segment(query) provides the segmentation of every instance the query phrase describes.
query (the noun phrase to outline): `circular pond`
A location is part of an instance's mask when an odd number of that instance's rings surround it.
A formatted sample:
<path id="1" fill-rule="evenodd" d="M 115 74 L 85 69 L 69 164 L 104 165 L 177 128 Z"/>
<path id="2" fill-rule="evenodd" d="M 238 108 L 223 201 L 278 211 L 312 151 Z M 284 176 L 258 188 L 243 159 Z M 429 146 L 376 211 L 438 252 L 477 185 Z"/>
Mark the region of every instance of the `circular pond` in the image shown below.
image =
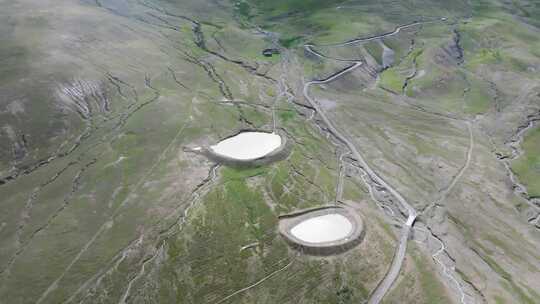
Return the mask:
<path id="1" fill-rule="evenodd" d="M 308 219 L 299 223 L 290 230 L 291 234 L 297 238 L 305 242 L 316 243 L 333 242 L 347 237 L 351 232 L 353 228 L 352 223 L 344 216 L 340 214 L 327 214 Z"/>
<path id="2" fill-rule="evenodd" d="M 223 140 L 218 143 L 218 144 L 210 146 L 210 150 L 217 155 L 235 160 L 253 160 L 261 158 L 275 151 L 281 147 L 282 143 L 282 139 L 280 135 L 273 133 L 251 131 L 249 132 L 243 132 Z"/>
<path id="3" fill-rule="evenodd" d="M 305 253 L 317 255 L 328 255 L 341 253 L 359 244 L 363 235 L 363 222 L 357 211 L 347 207 L 329 206 L 315 209 L 310 209 L 296 212 L 292 214 L 279 216 L 279 232 L 292 247 Z"/>

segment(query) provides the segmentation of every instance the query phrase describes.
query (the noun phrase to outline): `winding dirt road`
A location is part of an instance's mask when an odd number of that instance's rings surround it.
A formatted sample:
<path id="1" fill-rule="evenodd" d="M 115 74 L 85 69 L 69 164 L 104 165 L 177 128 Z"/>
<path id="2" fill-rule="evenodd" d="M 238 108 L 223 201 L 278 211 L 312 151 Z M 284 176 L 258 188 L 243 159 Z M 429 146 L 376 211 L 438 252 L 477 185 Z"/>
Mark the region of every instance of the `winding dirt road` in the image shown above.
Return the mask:
<path id="1" fill-rule="evenodd" d="M 303 94 L 306 99 L 319 115 L 333 135 L 344 144 L 345 144 L 362 167 L 371 178 L 389 191 L 400 203 L 407 211 L 408 217 L 406 224 L 408 226 L 412 225 L 416 217 L 416 210 L 407 202 L 403 196 L 376 173 L 371 168 L 357 149 L 354 144 L 337 129 L 316 101 L 310 97 L 309 92 L 310 86 L 324 84 L 332 81 L 350 72 L 363 64 L 362 62 L 356 62 L 356 63 L 324 80 L 316 80 L 305 83 L 303 90 Z"/>
<path id="2" fill-rule="evenodd" d="M 386 275 L 373 292 L 368 302 L 370 304 L 380 303 L 398 276 L 406 254 L 407 242 L 411 232 L 411 228 L 415 221 L 417 216 L 417 212 L 412 205 L 408 203 L 406 199 L 380 176 L 374 172 L 351 141 L 337 129 L 319 105 L 309 94 L 309 88 L 313 85 L 319 85 L 331 82 L 361 66 L 363 62 L 359 60 L 354 60 L 333 58 L 322 54 L 316 51 L 313 44 L 306 44 L 304 47 L 307 51 L 320 58 L 324 58 L 328 59 L 354 63 L 346 68 L 322 80 L 315 80 L 304 83 L 303 94 L 305 98 L 321 118 L 333 135 L 347 147 L 365 172 L 372 180 L 388 190 L 397 200 L 400 204 L 407 212 L 407 219 L 401 230 L 399 244 L 393 258 L 392 263 Z M 409 24 L 396 27 L 394 31 L 371 37 L 353 39 L 342 43 L 322 45 L 320 46 L 344 46 L 367 41 L 379 39 L 397 34 L 403 29 L 421 24 L 437 22 L 446 20 L 446 18 L 441 18 L 433 21 L 415 22 Z"/>
<path id="3" fill-rule="evenodd" d="M 362 62 L 358 62 L 324 80 L 316 80 L 305 83 L 303 90 L 303 94 L 305 98 L 316 111 L 327 126 L 330 132 L 339 140 L 346 145 L 356 159 L 367 174 L 376 182 L 388 190 L 399 202 L 403 208 L 407 210 L 408 217 L 406 222 L 402 229 L 398 248 L 395 254 L 390 268 L 385 277 L 372 294 L 368 303 L 371 304 L 379 303 L 388 291 L 399 274 L 406 253 L 407 243 L 412 225 L 416 219 L 417 213 L 415 209 L 409 204 L 401 194 L 382 179 L 378 174 L 373 171 L 352 142 L 339 131 L 333 124 L 315 100 L 310 97 L 309 92 L 310 85 L 318 85 L 330 82 L 362 65 Z"/>
<path id="4" fill-rule="evenodd" d="M 390 288 L 398 275 L 406 253 L 407 241 L 410 233 L 410 229 L 415 220 L 417 215 L 416 211 L 405 199 L 399 192 L 389 185 L 386 181 L 373 171 L 352 142 L 337 129 L 318 104 L 309 94 L 309 88 L 313 85 L 318 85 L 330 82 L 344 75 L 361 66 L 362 62 L 358 62 L 324 80 L 316 80 L 305 83 L 303 90 L 303 94 L 305 98 L 316 111 L 327 126 L 330 132 L 340 141 L 348 147 L 352 154 L 358 161 L 361 166 L 370 177 L 389 191 L 407 211 L 408 217 L 406 223 L 402 228 L 400 240 L 398 248 L 392 262 L 390 269 L 385 277 L 373 293 L 368 303 L 379 303 Z"/>

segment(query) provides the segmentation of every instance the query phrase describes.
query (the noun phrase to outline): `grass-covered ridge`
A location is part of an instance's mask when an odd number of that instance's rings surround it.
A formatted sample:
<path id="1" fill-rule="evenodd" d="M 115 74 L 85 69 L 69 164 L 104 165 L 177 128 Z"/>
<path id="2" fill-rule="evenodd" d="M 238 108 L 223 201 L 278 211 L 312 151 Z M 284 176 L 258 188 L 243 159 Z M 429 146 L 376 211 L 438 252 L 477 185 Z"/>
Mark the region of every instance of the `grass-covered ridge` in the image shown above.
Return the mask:
<path id="1" fill-rule="evenodd" d="M 523 139 L 522 148 L 525 153 L 512 163 L 512 170 L 517 174 L 520 181 L 526 185 L 530 197 L 540 197 L 540 156 L 538 153 L 540 150 L 540 128 L 536 127 L 525 134 L 524 141 Z"/>
<path id="2" fill-rule="evenodd" d="M 392 30 L 394 26 L 422 19 L 426 16 L 445 16 L 464 15 L 467 9 L 465 2 L 459 1 L 447 2 L 415 1 L 414 3 L 404 2 L 370 0 L 366 1 L 322 0 L 296 0 L 290 1 L 280 0 L 276 1 L 262 0 L 242 0 L 234 2 L 236 14 L 243 20 L 260 25 L 266 29 L 281 34 L 282 43 L 287 47 L 294 46 L 291 42 L 301 40 L 319 42 L 335 42 L 359 36 Z M 404 11 L 408 14 L 399 14 Z"/>

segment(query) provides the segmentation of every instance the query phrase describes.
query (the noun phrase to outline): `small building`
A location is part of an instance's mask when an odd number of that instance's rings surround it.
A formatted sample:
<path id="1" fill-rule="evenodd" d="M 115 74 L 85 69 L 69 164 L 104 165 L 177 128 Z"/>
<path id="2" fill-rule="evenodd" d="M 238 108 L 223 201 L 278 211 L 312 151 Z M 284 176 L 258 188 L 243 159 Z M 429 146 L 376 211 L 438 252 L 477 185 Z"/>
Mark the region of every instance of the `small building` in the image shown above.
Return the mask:
<path id="1" fill-rule="evenodd" d="M 275 48 L 267 48 L 262 51 L 262 54 L 267 57 L 270 57 L 274 55 L 275 54 L 280 54 L 280 53 L 279 49 Z"/>

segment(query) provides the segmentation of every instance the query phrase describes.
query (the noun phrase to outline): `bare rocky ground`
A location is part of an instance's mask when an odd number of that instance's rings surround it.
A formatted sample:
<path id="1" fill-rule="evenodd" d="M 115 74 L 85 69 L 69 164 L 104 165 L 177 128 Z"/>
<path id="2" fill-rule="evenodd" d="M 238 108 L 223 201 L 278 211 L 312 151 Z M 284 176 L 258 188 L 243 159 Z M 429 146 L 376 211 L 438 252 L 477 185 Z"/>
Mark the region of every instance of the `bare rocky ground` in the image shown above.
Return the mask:
<path id="1" fill-rule="evenodd" d="M 310 87 L 310 94 L 334 126 L 351 141 L 374 170 L 418 211 L 399 276 L 382 300 L 386 303 L 539 303 L 539 202 L 528 195 L 526 177 L 512 170 L 512 161 L 531 154 L 521 148 L 522 138 L 537 127 L 540 100 L 537 8 L 528 2 L 477 1 L 444 3 L 425 0 L 412 4 L 390 1 L 160 1 L 156 0 L 42 1 L 0 1 L 0 230 L 0 303 L 366 303 L 390 267 L 407 213 L 390 191 L 373 180 L 303 97 L 304 83 L 313 79 L 325 79 L 359 60 L 364 64 L 330 82 Z M 290 249 L 278 233 L 278 215 L 329 204 L 345 204 L 357 211 L 364 221 L 365 234 L 359 246 L 336 256 L 312 257 Z M 189 147 L 208 146 L 242 129 L 258 129 L 283 132 L 294 147 L 286 159 L 256 168 L 237 168 L 218 165 L 191 151 Z M 394 36 L 339 46 L 340 42 L 383 34 L 428 16 L 440 21 L 408 27 Z M 264 58 L 262 49 L 280 47 L 281 54 Z M 304 43 L 311 43 L 318 56 L 305 50 Z"/>

